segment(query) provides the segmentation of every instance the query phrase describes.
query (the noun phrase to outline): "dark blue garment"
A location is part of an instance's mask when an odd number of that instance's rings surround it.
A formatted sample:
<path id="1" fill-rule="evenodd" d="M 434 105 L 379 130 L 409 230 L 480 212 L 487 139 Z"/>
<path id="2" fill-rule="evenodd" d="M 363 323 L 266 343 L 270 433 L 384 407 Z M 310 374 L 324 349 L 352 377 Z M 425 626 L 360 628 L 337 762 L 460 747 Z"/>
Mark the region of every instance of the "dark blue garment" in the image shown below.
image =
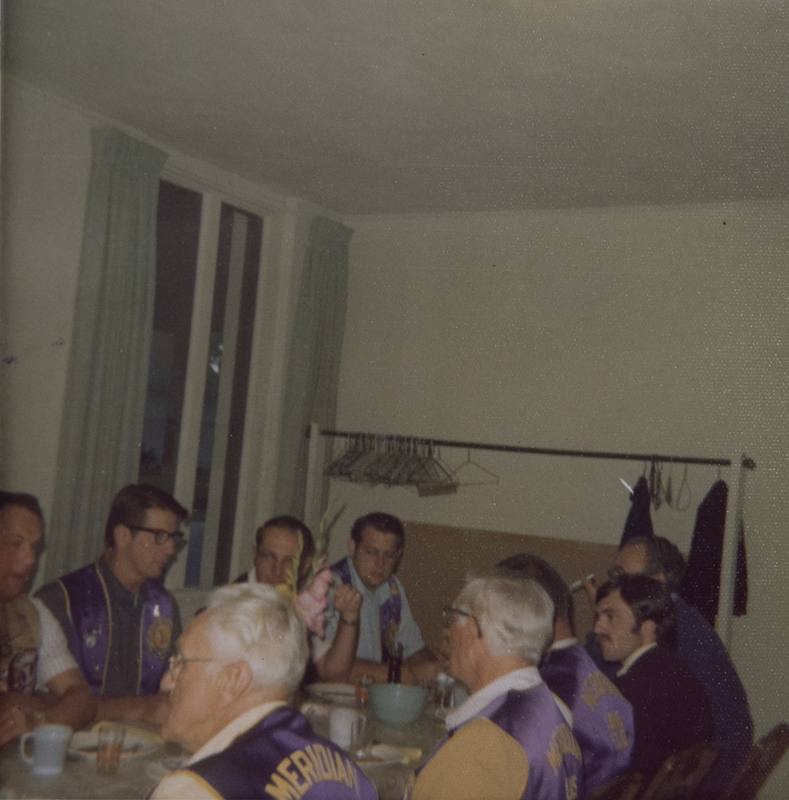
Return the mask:
<path id="1" fill-rule="evenodd" d="M 278 708 L 232 742 L 225 750 L 195 762 L 185 769 L 198 775 L 224 799 L 253 800 L 270 798 L 316 800 L 376 800 L 377 794 L 373 785 L 345 752 L 331 742 L 315 734 L 304 716 L 292 708 Z"/>
<path id="2" fill-rule="evenodd" d="M 672 594 L 677 625 L 677 646 L 676 655 L 686 662 L 701 683 L 709 699 L 714 723 L 715 740 L 722 745 L 723 751 L 705 784 L 706 789 L 725 786 L 746 758 L 753 741 L 753 725 L 746 693 L 726 648 L 715 631 L 697 610 L 676 594 Z M 605 674 L 615 674 L 620 665 L 604 661 L 595 634 L 589 634 L 586 645 L 587 651 Z"/>
<path id="3" fill-rule="evenodd" d="M 629 768 L 634 739 L 633 709 L 614 684 L 602 674 L 583 647 L 574 643 L 570 646 L 549 650 L 539 667 L 540 674 L 550 690 L 564 702 L 573 714 L 573 733 L 579 744 L 583 757 L 584 790 L 590 791 L 618 773 Z"/>

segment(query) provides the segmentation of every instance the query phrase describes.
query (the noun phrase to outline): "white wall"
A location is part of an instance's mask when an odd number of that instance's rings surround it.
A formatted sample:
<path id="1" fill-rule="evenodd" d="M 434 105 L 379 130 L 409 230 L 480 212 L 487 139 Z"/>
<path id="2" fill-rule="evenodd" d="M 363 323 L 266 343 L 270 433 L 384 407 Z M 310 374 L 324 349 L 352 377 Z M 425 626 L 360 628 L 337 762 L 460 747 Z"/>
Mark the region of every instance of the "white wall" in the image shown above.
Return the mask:
<path id="1" fill-rule="evenodd" d="M 732 653 L 748 690 L 759 734 L 789 717 L 789 702 L 784 665 L 789 646 L 789 611 L 784 597 L 789 564 L 787 479 L 789 470 L 786 398 L 789 394 L 789 269 L 789 202 L 701 207 L 637 208 L 551 212 L 367 218 L 353 218 L 349 307 L 341 377 L 338 429 L 530 446 L 731 458 L 744 451 L 758 463 L 747 483 L 745 518 L 750 576 L 749 615 L 735 620 Z M 456 495 L 420 499 L 412 488 L 372 489 L 334 481 L 332 493 L 348 505 L 332 536 L 332 554 L 341 553 L 353 518 L 378 507 L 408 520 L 617 543 L 630 505 L 620 477 L 632 485 L 644 469 L 642 464 L 475 452 L 471 456 L 500 477 L 498 485 L 461 488 Z M 716 468 L 691 466 L 687 473 L 692 502 L 684 513 L 663 507 L 652 515 L 656 530 L 687 550 L 698 505 L 719 474 Z M 446 449 L 441 454 L 454 467 L 466 458 L 466 452 Z M 674 467 L 672 481 L 675 495 L 683 472 Z M 773 784 L 789 775 L 786 767 Z"/>

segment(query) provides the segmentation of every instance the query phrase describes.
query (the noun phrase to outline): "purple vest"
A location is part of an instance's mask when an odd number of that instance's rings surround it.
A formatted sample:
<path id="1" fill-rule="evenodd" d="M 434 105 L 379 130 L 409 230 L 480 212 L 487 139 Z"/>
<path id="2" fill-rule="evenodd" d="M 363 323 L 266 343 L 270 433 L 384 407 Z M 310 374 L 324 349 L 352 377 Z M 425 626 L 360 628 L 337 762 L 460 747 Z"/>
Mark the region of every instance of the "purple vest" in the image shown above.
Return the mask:
<path id="1" fill-rule="evenodd" d="M 584 648 L 577 644 L 566 648 L 549 651 L 538 669 L 549 689 L 568 706 L 574 717 L 573 732 L 583 753 L 583 770 L 586 792 L 590 791 L 620 771 L 628 769 L 634 740 L 633 708 L 612 682 L 602 674 Z"/>
<path id="2" fill-rule="evenodd" d="M 66 597 L 68 615 L 74 627 L 78 651 L 73 654 L 94 695 L 102 695 L 112 639 L 112 620 L 110 596 L 105 582 L 96 565 L 92 564 L 63 577 L 58 581 Z M 159 690 L 160 681 L 167 669 L 167 659 L 170 653 L 173 612 L 173 602 L 168 592 L 158 583 L 147 581 L 148 599 L 142 610 L 138 656 L 139 671 L 136 695 L 155 695 Z"/>
<path id="3" fill-rule="evenodd" d="M 389 645 L 393 642 L 399 628 L 401 619 L 402 598 L 394 576 L 390 576 L 388 583 L 390 590 L 390 597 L 379 608 L 379 629 L 381 649 L 381 662 L 386 663 L 389 659 Z M 343 584 L 352 586 L 352 581 L 349 556 L 331 566 L 331 570 L 338 576 Z"/>
<path id="4" fill-rule="evenodd" d="M 521 746 L 529 765 L 528 781 L 520 800 L 579 800 L 584 797 L 584 790 L 580 749 L 547 685 L 542 683 L 534 688 L 526 691 L 510 691 L 492 701 L 474 718 L 487 718 L 515 739 Z M 433 757 L 454 732 L 449 732 L 438 744 L 417 774 L 427 767 Z"/>
<path id="5" fill-rule="evenodd" d="M 291 708 L 278 708 L 232 742 L 227 749 L 190 765 L 187 770 L 197 774 L 223 798 L 253 800 L 260 798 L 276 798 L 280 800 L 376 800 L 377 794 L 373 785 L 345 752 L 331 742 L 316 735 L 303 715 Z"/>

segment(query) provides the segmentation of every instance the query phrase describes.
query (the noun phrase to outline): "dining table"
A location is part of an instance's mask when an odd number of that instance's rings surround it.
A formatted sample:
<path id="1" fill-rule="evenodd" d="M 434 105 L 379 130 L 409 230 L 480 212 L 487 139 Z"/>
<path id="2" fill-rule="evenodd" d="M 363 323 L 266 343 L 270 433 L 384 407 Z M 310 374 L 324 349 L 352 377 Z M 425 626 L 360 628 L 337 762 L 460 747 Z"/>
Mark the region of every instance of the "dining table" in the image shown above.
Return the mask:
<path id="1" fill-rule="evenodd" d="M 19 740 L 13 740 L 0 747 L 0 800 L 55 799 L 146 798 L 161 779 L 185 763 L 190 754 L 175 743 L 163 741 L 154 726 L 138 727 L 136 723 L 127 727 L 126 745 L 130 742 L 142 742 L 144 746 L 133 748 L 121 758 L 118 767 L 110 775 L 97 772 L 95 753 L 79 752 L 74 746 L 77 737 L 85 732 L 75 734 L 61 774 L 53 777 L 36 777 L 19 756 Z M 388 724 L 377 718 L 370 705 L 357 700 L 352 686 L 334 685 L 328 688 L 319 686 L 317 691 L 301 691 L 291 703 L 305 714 L 317 734 L 329 738 L 329 715 L 333 707 L 353 707 L 365 716 L 366 754 L 352 751 L 351 755 L 376 788 L 380 800 L 400 800 L 412 774 L 424 761 L 446 730 L 442 716 L 430 697 L 417 720 L 407 725 Z"/>
<path id="2" fill-rule="evenodd" d="M 177 744 L 163 741 L 156 726 L 137 723 L 127 726 L 123 754 L 116 769 L 108 774 L 98 772 L 95 747 L 81 747 L 82 742 L 90 744 L 92 733 L 95 738 L 95 730 L 79 731 L 75 733 L 65 759 L 63 771 L 58 776 L 46 777 L 35 776 L 19 755 L 19 739 L 13 740 L 0 747 L 0 800 L 16 800 L 31 798 L 52 799 L 145 798 L 165 775 L 184 764 L 189 754 Z"/>

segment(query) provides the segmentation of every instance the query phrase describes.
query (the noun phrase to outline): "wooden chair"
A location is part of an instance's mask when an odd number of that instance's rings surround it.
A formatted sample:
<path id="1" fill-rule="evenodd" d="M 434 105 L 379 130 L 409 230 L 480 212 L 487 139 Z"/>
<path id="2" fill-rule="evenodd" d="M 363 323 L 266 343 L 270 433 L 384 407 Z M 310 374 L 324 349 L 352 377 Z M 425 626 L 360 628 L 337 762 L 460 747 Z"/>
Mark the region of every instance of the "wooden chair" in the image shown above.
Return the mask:
<path id="1" fill-rule="evenodd" d="M 779 762 L 789 747 L 789 726 L 785 723 L 780 723 L 753 745 L 748 757 L 729 786 L 721 794 L 719 800 L 754 800 L 758 792 Z"/>
<path id="2" fill-rule="evenodd" d="M 668 758 L 647 787 L 640 800 L 692 800 L 697 788 L 719 755 L 721 748 L 714 742 L 703 742 L 691 746 L 680 753 Z"/>
<path id="3" fill-rule="evenodd" d="M 643 780 L 640 773 L 630 772 L 621 772 L 594 789 L 586 795 L 586 800 L 635 800 L 640 792 Z"/>

